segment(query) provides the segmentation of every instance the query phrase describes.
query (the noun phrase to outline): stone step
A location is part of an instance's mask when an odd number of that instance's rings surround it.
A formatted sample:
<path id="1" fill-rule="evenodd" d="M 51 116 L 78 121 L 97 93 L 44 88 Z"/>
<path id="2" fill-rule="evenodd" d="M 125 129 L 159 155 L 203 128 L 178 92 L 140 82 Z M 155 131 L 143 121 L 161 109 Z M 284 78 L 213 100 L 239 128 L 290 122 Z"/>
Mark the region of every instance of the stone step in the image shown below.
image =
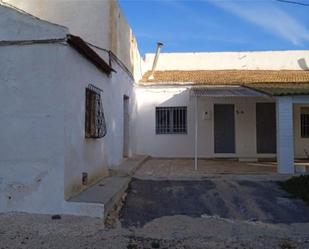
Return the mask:
<path id="1" fill-rule="evenodd" d="M 101 215 L 97 215 L 97 211 L 93 213 L 86 214 L 88 216 L 104 218 L 105 219 L 114 206 L 118 205 L 122 197 L 126 191 L 131 180 L 135 172 L 149 157 L 147 156 L 135 156 L 126 160 L 114 170 L 111 170 L 111 174 L 107 177 L 98 182 L 94 185 L 68 200 L 69 203 L 90 204 L 95 205 L 96 203 L 99 207 L 103 207 Z M 84 210 L 83 215 L 86 215 Z M 91 212 L 91 209 L 88 210 Z"/>
<path id="2" fill-rule="evenodd" d="M 130 177 L 126 176 L 127 177 L 119 176 L 111 176 L 103 179 L 96 184 L 77 195 L 69 200 L 70 202 L 89 203 L 93 203 L 104 204 L 104 210 L 102 210 L 105 218 L 106 216 L 113 206 L 117 204 L 120 200 L 122 196 L 125 192 L 131 179 Z"/>

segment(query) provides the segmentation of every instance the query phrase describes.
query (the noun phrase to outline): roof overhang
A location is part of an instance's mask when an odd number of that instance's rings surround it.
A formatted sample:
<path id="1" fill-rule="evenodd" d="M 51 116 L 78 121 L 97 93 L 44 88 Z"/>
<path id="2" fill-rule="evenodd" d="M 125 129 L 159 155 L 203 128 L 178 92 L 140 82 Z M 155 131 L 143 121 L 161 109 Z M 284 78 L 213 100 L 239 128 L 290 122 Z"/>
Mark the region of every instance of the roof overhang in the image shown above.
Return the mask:
<path id="1" fill-rule="evenodd" d="M 268 95 L 263 93 L 246 87 L 240 86 L 199 86 L 197 87 L 192 87 L 191 90 L 191 96 L 200 97 L 266 97 L 270 95 Z"/>
<path id="2" fill-rule="evenodd" d="M 72 35 L 68 35 L 67 37 L 67 41 L 70 46 L 71 46 L 84 57 L 93 64 L 101 71 L 104 73 L 109 75 L 112 71 L 117 72 L 106 62 L 90 47 L 88 45 L 83 39 L 77 36 Z"/>
<path id="3" fill-rule="evenodd" d="M 294 96 L 305 95 L 309 95 L 309 83 L 286 83 L 284 84 L 253 84 L 246 86 L 249 88 L 253 90 L 255 90 L 259 92 L 264 93 L 271 96 Z"/>

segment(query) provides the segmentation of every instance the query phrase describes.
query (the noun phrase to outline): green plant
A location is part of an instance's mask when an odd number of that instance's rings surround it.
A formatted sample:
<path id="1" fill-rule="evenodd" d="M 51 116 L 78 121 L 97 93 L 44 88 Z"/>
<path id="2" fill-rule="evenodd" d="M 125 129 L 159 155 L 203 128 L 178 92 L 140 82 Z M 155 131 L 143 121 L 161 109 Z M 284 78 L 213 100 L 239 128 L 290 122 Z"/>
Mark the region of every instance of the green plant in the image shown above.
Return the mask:
<path id="1" fill-rule="evenodd" d="M 281 187 L 281 188 L 285 190 L 291 194 L 295 197 L 303 199 L 308 205 L 309 203 L 309 175 L 301 175 L 303 176 L 293 177 L 286 181 L 282 182 L 279 183 Z"/>

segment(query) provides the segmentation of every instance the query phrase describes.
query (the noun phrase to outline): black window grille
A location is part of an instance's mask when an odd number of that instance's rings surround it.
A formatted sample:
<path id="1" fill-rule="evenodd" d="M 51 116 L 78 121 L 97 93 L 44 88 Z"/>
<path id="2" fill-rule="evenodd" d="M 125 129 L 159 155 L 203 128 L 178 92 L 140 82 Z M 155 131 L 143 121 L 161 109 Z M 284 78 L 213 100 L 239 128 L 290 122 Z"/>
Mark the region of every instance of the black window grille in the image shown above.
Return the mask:
<path id="1" fill-rule="evenodd" d="M 105 136 L 107 131 L 106 126 L 104 115 L 103 107 L 101 98 L 101 94 L 102 90 L 92 85 L 90 85 L 86 88 L 85 119 L 85 137 L 88 138 L 101 138 Z"/>
<path id="2" fill-rule="evenodd" d="M 187 132 L 187 107 L 156 107 L 156 134 L 186 134 Z"/>
<path id="3" fill-rule="evenodd" d="M 301 108 L 301 137 L 304 138 L 309 138 L 309 107 L 305 107 Z"/>

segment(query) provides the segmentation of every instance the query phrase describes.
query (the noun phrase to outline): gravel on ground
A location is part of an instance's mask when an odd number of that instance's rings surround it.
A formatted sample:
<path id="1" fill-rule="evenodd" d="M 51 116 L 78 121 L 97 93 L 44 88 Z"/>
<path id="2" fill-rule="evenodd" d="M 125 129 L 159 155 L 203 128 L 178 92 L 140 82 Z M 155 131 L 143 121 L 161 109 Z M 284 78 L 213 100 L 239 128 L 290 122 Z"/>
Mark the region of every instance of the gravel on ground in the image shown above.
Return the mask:
<path id="1" fill-rule="evenodd" d="M 51 215 L 39 215 L 23 213 L 0 213 L 0 249 L 57 249 L 61 248 L 74 249 L 150 249 L 154 248 L 169 249 L 206 249 L 210 248 L 223 249 L 229 248 L 238 249 L 309 249 L 309 222 L 296 215 L 303 215 L 302 211 L 298 214 L 294 212 L 299 206 L 287 196 L 278 189 L 274 177 L 254 176 L 250 177 L 244 176 L 223 176 L 225 177 L 202 178 L 194 183 L 186 183 L 181 187 L 176 180 L 173 184 L 162 181 L 157 186 L 152 182 L 139 182 L 138 187 L 135 191 L 141 191 L 141 187 L 148 188 L 145 193 L 151 189 L 150 184 L 157 188 L 164 187 L 161 193 L 161 200 L 171 198 L 180 198 L 185 188 L 192 188 L 206 198 L 202 203 L 207 204 L 207 198 L 213 199 L 213 205 L 208 207 L 208 213 L 199 208 L 197 213 L 190 213 L 185 209 L 183 215 L 177 212 L 186 206 L 179 206 L 176 212 L 169 213 L 161 209 L 158 217 L 153 216 L 149 219 L 144 219 L 145 215 L 141 209 L 137 210 L 141 218 L 135 216 L 135 221 L 139 219 L 145 221 L 137 226 L 122 226 L 121 222 L 117 220 L 119 213 L 115 214 L 116 219 L 114 228 L 107 228 L 102 219 L 62 215 L 53 220 Z M 273 203 L 273 208 L 279 208 L 277 217 L 266 213 L 272 212 L 256 204 L 263 203 L 263 197 L 268 204 Z M 224 206 L 229 211 L 225 214 L 217 212 L 223 209 L 215 200 L 224 199 Z M 130 190 L 134 195 L 134 189 L 132 185 L 123 207 L 130 203 Z M 240 194 L 240 201 L 232 202 L 236 193 Z M 259 213 L 267 216 L 260 215 L 251 220 L 252 213 Z M 242 212 L 233 212 L 238 208 Z M 190 198 L 187 194 L 183 199 Z M 109 222 L 113 223 L 112 216 Z M 181 204 L 176 202 L 173 206 Z M 164 200 L 162 204 L 169 202 Z"/>
<path id="2" fill-rule="evenodd" d="M 0 215 L 0 249 L 26 248 L 55 249 L 63 248 L 74 249 L 93 249 L 97 248 L 122 249 L 136 249 L 159 248 L 183 249 L 232 248 L 255 248 L 259 249 L 276 248 L 283 249 L 298 248 L 302 249 L 309 248 L 309 223 L 281 224 L 270 224 L 259 222 L 225 219 L 214 216 L 205 216 L 197 218 L 181 215 L 161 217 L 153 220 L 140 228 L 121 228 L 109 229 L 105 228 L 102 220 L 93 218 L 70 216 L 61 216 L 62 219 L 52 220 L 50 215 L 39 215 L 20 213 L 6 213 Z"/>

